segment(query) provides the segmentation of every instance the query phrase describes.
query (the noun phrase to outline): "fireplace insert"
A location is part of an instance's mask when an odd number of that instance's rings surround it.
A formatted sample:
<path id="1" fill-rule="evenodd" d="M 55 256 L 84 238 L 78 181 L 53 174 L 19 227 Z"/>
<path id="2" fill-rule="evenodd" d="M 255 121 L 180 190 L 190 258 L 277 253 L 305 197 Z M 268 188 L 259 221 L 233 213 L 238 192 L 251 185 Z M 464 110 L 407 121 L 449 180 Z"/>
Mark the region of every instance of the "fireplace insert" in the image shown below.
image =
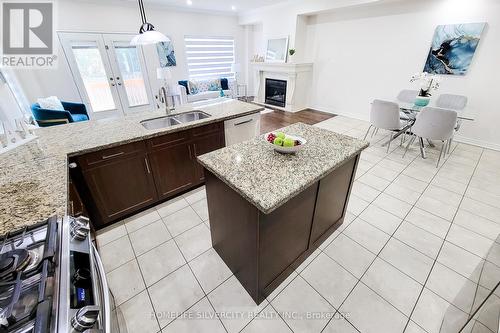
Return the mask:
<path id="1" fill-rule="evenodd" d="M 286 94 L 287 82 L 283 80 L 279 80 L 266 78 L 265 85 L 265 103 L 271 105 L 282 107 L 284 108 L 286 105 Z"/>

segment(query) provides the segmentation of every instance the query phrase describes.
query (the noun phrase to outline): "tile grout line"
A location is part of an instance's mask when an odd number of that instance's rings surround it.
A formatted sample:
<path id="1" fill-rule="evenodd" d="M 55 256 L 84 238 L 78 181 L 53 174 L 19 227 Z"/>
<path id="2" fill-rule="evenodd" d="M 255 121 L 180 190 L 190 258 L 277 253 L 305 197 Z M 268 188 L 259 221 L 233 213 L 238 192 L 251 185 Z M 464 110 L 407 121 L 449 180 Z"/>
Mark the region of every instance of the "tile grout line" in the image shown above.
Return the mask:
<path id="1" fill-rule="evenodd" d="M 433 263 L 424 283 L 424 285 L 417 298 L 417 300 L 414 305 L 411 312 L 407 322 L 404 329 L 405 331 L 408 326 L 408 325 L 420 299 L 423 292 L 426 289 L 427 283 L 434 269 L 434 267 L 440 254 L 443 247 L 446 241 L 446 239 L 453 224 L 453 221 L 452 221 L 444 238 L 440 248 L 433 262 Z M 478 164 L 479 164 L 484 150 L 482 150 L 473 173 L 474 174 Z M 456 212 L 455 212 L 453 220 L 454 220 L 462 202 L 464 197 L 463 195 L 462 198 Z M 450 153 L 450 157 L 453 152 L 454 152 L 456 148 Z M 472 176 L 469 181 L 470 184 L 470 182 L 472 178 Z M 429 291 L 433 292 L 430 288 Z M 442 298 L 442 297 L 434 293 L 438 296 Z M 444 165 L 446 162 L 442 164 Z M 451 304 L 450 302 L 447 303 Z"/>
<path id="2" fill-rule="evenodd" d="M 435 236 L 439 238 L 445 242 L 443 243 L 448 243 L 460 249 L 465 251 L 481 260 L 486 260 L 460 246 L 453 243 L 443 238 L 433 234 Z M 396 237 L 393 238 L 398 241 L 422 255 L 431 260 L 435 260 L 433 258 L 417 249 L 411 245 L 406 243 L 405 241 L 401 240 Z M 413 277 L 402 271 L 397 267 L 392 264 L 385 259 L 381 257 L 378 258 L 390 265 L 418 283 L 421 284 L 421 282 L 417 281 Z M 474 283 L 477 283 L 474 281 L 469 279 L 469 277 L 465 276 L 461 273 L 450 267 L 440 262 L 438 263 L 446 267 L 450 270 L 465 278 Z M 373 254 L 375 253 L 368 249 L 363 245 L 354 239 L 352 239 L 348 234 L 343 235 L 348 238 Z M 336 262 L 345 269 L 348 270 L 342 264 L 337 262 L 334 258 L 330 257 L 327 253 L 323 251 L 328 257 Z M 424 231 L 427 231 L 421 228 L 406 220 L 403 222 L 407 222 Z M 365 222 L 371 225 L 381 231 L 385 233 L 384 231 L 366 221 Z M 490 262 L 493 266 L 500 268 L 500 266 Z M 390 236 L 387 232 L 386 234 Z"/>
<path id="3" fill-rule="evenodd" d="M 165 224 L 165 227 L 170 236 L 171 237 L 167 240 L 163 241 L 157 245 L 150 249 L 142 253 L 137 257 L 136 253 L 133 247 L 132 242 L 129 236 L 131 234 L 127 233 L 126 235 L 122 236 L 115 240 L 103 246 L 103 247 L 115 242 L 123 238 L 127 237 L 129 240 L 132 250 L 134 254 L 134 258 L 133 258 L 118 266 L 107 272 L 105 273 L 110 273 L 118 269 L 127 264 L 131 261 L 135 259 L 136 261 L 140 257 L 150 252 L 174 239 L 175 237 L 179 236 L 192 229 L 202 224 L 203 222 L 191 227 L 178 235 L 174 237 L 173 237 Z M 198 255 L 191 260 L 193 260 L 208 250 L 207 250 L 202 253 Z M 161 221 L 159 220 L 155 221 L 150 224 L 155 223 Z"/>
<path id="4" fill-rule="evenodd" d="M 187 261 L 183 253 L 180 249 L 177 243 L 174 238 L 204 223 L 204 221 L 184 231 L 178 235 L 172 238 L 172 235 L 163 221 L 163 217 L 158 213 L 160 215 L 160 219 L 154 221 L 146 225 L 147 226 L 157 222 L 161 220 L 167 231 L 171 237 L 167 240 L 158 245 L 151 249 L 138 256 L 141 256 L 150 252 L 160 246 L 170 241 L 174 241 L 174 243 L 179 251 L 183 257 L 185 263 L 163 277 L 154 283 L 148 286 L 145 280 L 144 275 L 141 268 L 139 264 L 137 255 L 130 238 L 130 234 L 140 230 L 135 230 L 129 233 L 128 229 L 126 228 L 125 223 L 123 225 L 127 234 L 117 239 L 123 238 L 126 236 L 129 241 L 134 257 L 125 263 L 117 267 L 108 273 L 109 273 L 133 261 L 136 261 L 145 288 L 127 299 L 118 305 L 118 307 L 127 302 L 131 300 L 138 295 L 144 291 L 146 291 L 151 305 L 153 309 L 156 320 L 161 331 L 164 327 L 162 328 L 156 313 L 155 307 L 150 294 L 149 289 L 150 288 L 168 276 L 182 268 L 183 266 L 187 265 L 206 297 L 213 309 L 213 306 L 207 296 L 196 276 L 189 265 L 189 261 Z M 211 247 L 195 257 L 191 259 L 191 261 L 197 258 L 210 250 L 213 247 Z M 169 216 L 180 210 L 189 206 L 194 210 L 194 209 L 188 201 L 188 206 L 182 208 L 166 216 Z M 227 330 L 221 320 L 221 323 L 226 331 L 227 333 Z M 203 299 L 204 297 L 197 301 L 193 306 Z M 175 319 L 170 322 L 165 327 L 172 323 Z M 106 245 L 116 241 L 115 240 L 106 244 Z M 204 199 L 200 199 L 196 202 L 203 200 Z M 186 311 L 192 307 L 191 305 Z M 155 209 L 156 213 L 158 211 Z M 218 285 L 214 290 L 219 286 Z"/>
<path id="5" fill-rule="evenodd" d="M 361 281 L 361 280 L 368 271 L 375 261 L 379 256 L 385 247 L 391 239 L 392 239 L 399 228 L 404 222 L 411 209 L 410 209 L 406 215 L 405 216 L 401 221 L 398 226 L 390 236 L 373 260 L 371 262 L 349 293 L 345 298 L 339 307 L 339 311 L 338 311 L 340 314 L 340 310 L 349 297 L 360 282 L 362 283 L 376 294 L 387 302 L 399 312 L 402 313 L 400 310 L 391 303 L 374 291 L 368 286 Z M 398 174 L 398 176 L 402 174 L 418 157 L 418 155 L 416 155 L 414 159 Z M 325 330 L 331 320 L 327 323 L 327 325 L 322 329 L 322 333 Z M 357 215 L 357 217 L 363 213 L 369 206 L 369 204 L 361 213 Z M 404 331 L 409 323 L 407 322 L 404 328 Z M 449 157 L 448 155 L 448 157 L 445 161 L 440 168 L 443 166 Z M 392 180 L 389 185 L 384 188 L 384 190 L 393 182 Z M 409 321 L 411 317 L 410 313 L 410 317 L 407 317 Z M 376 197 L 378 198 L 383 191 Z M 351 326 L 355 327 L 356 329 L 358 328 L 353 325 Z M 343 231 L 340 233 L 342 234 L 345 232 Z M 450 155 L 450 157 L 452 153 L 451 151 Z M 405 313 L 403 315 L 406 317 Z M 425 285 L 422 287 L 425 288 Z M 427 184 L 430 184 L 430 180 L 429 183 Z M 412 208 L 414 207 L 413 205 Z"/>
<path id="6" fill-rule="evenodd" d="M 366 286 L 361 280 L 368 271 L 380 254 L 386 245 L 388 243 L 404 220 L 404 217 L 398 226 L 379 251 L 375 256 L 363 273 L 359 278 L 348 294 L 344 299 L 341 304 L 340 304 L 336 313 L 342 314 L 340 310 L 349 297 L 360 282 Z M 417 154 L 414 159 L 409 163 L 408 163 L 406 167 L 398 173 L 398 176 L 415 161 L 418 156 Z M 399 312 L 402 312 L 391 303 L 386 300 L 377 293 L 367 286 L 371 290 L 376 293 L 376 294 L 387 302 Z M 371 204 L 371 203 L 363 209 L 356 217 L 357 219 Z M 320 332 L 323 332 L 328 326 L 332 319 L 330 319 Z M 380 191 L 379 195 L 371 202 L 374 202 L 384 191 Z M 355 329 L 359 331 L 359 330 L 353 323 L 349 322 Z M 392 181 L 383 189 L 385 190 L 393 181 Z M 344 234 L 345 228 L 344 230 L 339 234 Z M 333 260 L 326 252 L 325 254 Z M 394 150 L 390 153 L 389 154 L 394 153 Z M 348 269 L 347 271 L 352 274 Z M 347 235 L 343 235 L 347 237 Z M 395 214 L 390 213 L 393 215 Z M 368 252 L 372 253 L 371 251 Z"/>
<path id="7" fill-rule="evenodd" d="M 135 250 L 132 245 L 132 242 L 129 236 L 128 231 L 127 233 L 127 237 L 129 240 L 132 250 L 134 254 L 135 260 L 137 263 L 138 268 L 141 275 L 142 280 L 144 284 L 145 290 L 148 296 L 149 301 L 152 308 L 153 309 L 155 318 L 160 329 L 159 332 L 162 330 L 161 325 L 159 321 L 155 307 L 153 302 L 148 288 L 146 282 L 144 278 L 144 275 L 137 259 L 136 253 Z"/>
<path id="8" fill-rule="evenodd" d="M 215 314 L 217 314 L 217 310 L 216 310 L 214 306 L 208 297 L 208 295 L 203 288 L 197 277 L 189 264 L 190 261 L 187 260 L 184 254 L 181 250 L 174 237 L 174 242 L 178 249 L 181 254 L 186 262 L 186 265 L 195 279 L 198 284 L 199 287 L 202 291 L 204 295 L 199 301 L 203 300 L 203 298 L 206 298 L 209 303 Z M 229 332 L 219 316 L 217 315 L 217 317 L 222 326 L 226 332 Z M 187 311 L 194 306 L 197 302 L 187 309 L 183 313 Z M 176 320 L 174 319 L 169 323 L 164 327 L 166 327 Z M 211 249 L 213 247 L 210 247 L 207 251 Z"/>

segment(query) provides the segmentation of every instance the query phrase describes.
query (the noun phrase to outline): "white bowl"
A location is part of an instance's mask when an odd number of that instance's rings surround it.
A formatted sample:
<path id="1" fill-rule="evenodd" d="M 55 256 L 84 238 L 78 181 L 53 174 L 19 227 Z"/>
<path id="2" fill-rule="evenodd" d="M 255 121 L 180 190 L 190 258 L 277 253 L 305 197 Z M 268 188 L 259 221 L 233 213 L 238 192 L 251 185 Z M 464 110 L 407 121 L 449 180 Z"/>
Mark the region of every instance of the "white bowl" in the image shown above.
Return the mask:
<path id="1" fill-rule="evenodd" d="M 264 139 L 267 143 L 267 144 L 271 146 L 278 152 L 286 154 L 291 154 L 295 153 L 301 149 L 307 142 L 307 140 L 301 137 L 292 135 L 286 135 L 287 138 L 291 138 L 291 139 L 300 141 L 301 143 L 300 145 L 289 147 L 278 146 L 268 141 L 267 142 L 267 138 L 270 133 L 276 133 L 274 132 L 269 132 L 264 135 Z"/>

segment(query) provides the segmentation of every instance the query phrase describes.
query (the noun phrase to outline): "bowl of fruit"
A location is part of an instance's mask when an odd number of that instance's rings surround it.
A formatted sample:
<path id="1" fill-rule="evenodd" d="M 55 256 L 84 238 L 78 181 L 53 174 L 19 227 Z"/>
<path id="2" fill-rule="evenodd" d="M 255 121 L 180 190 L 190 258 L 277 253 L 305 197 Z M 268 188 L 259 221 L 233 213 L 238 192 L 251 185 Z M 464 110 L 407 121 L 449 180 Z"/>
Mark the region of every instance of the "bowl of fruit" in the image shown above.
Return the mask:
<path id="1" fill-rule="evenodd" d="M 288 154 L 296 153 L 298 151 L 305 145 L 307 141 L 303 138 L 296 136 L 286 134 L 282 132 L 271 132 L 264 135 L 264 138 L 268 144 L 272 146 L 277 152 Z"/>

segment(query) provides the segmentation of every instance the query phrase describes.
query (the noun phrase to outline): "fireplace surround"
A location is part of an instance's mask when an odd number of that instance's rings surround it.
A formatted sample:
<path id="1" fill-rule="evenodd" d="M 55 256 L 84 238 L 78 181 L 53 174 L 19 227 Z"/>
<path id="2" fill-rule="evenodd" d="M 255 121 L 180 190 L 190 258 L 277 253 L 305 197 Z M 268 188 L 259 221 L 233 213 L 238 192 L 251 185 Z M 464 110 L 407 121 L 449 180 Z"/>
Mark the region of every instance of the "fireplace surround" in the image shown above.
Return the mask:
<path id="1" fill-rule="evenodd" d="M 251 64 L 254 71 L 254 79 L 256 95 L 255 103 L 267 106 L 274 107 L 284 111 L 296 112 L 307 108 L 309 94 L 311 86 L 313 63 L 275 63 L 255 62 Z M 281 85 L 280 89 L 287 89 L 284 94 L 274 92 L 266 87 L 268 80 L 279 81 Z M 282 87 L 284 82 L 286 82 L 286 88 Z"/>

